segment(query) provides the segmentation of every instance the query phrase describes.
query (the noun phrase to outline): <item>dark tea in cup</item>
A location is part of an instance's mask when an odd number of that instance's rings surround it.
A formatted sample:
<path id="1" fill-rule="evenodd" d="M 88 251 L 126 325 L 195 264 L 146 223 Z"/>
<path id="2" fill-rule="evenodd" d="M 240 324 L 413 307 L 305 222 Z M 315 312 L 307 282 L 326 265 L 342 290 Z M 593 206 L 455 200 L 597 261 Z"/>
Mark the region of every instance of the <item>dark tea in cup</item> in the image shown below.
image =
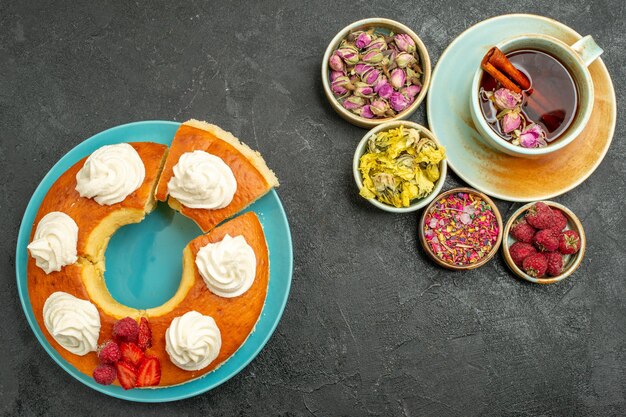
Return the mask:
<path id="1" fill-rule="evenodd" d="M 480 84 L 480 106 L 485 119 L 497 135 L 514 145 L 530 148 L 544 147 L 558 139 L 568 128 L 575 119 L 578 107 L 578 95 L 576 83 L 566 67 L 557 59 L 546 52 L 530 49 L 521 49 L 506 53 L 502 59 L 521 73 L 516 76 L 503 78 L 500 71 L 484 72 Z M 508 83 L 508 79 L 516 79 L 520 82 L 512 85 Z"/>

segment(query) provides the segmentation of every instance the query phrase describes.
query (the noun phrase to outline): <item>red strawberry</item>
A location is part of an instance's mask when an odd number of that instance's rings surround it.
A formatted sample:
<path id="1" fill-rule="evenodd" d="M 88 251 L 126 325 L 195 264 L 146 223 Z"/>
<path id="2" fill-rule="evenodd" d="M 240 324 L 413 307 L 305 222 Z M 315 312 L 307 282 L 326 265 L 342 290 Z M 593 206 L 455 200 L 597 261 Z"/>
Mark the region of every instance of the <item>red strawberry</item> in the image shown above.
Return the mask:
<path id="1" fill-rule="evenodd" d="M 544 276 L 548 265 L 546 256 L 542 253 L 537 253 L 526 258 L 523 262 L 523 268 L 526 273 L 531 276 L 539 278 Z"/>
<path id="2" fill-rule="evenodd" d="M 103 344 L 98 352 L 98 358 L 102 364 L 113 364 L 119 361 L 121 357 L 121 355 L 119 347 L 116 343 L 112 341 L 108 341 Z"/>
<path id="3" fill-rule="evenodd" d="M 136 387 L 155 386 L 159 384 L 161 376 L 161 369 L 159 360 L 155 357 L 145 357 L 139 366 L 137 373 Z"/>
<path id="4" fill-rule="evenodd" d="M 580 248 L 580 238 L 577 232 L 573 230 L 566 230 L 560 235 L 559 240 L 559 245 L 558 250 L 563 254 L 573 254 L 578 252 Z"/>
<path id="5" fill-rule="evenodd" d="M 127 317 L 117 321 L 114 325 L 113 330 L 113 337 L 115 341 L 120 342 L 128 342 L 137 343 L 139 327 L 136 321 L 129 317 Z"/>
<path id="6" fill-rule="evenodd" d="M 554 277 L 560 275 L 563 271 L 563 256 L 559 253 L 555 252 L 547 253 L 547 274 Z"/>
<path id="7" fill-rule="evenodd" d="M 554 226 L 554 216 L 553 212 L 550 207 L 546 204 L 542 202 L 537 202 L 532 206 L 528 209 L 525 215 L 526 221 L 532 226 L 537 229 L 548 229 Z"/>
<path id="8" fill-rule="evenodd" d="M 540 251 L 549 252 L 556 251 L 559 247 L 559 240 L 560 232 L 554 229 L 544 229 L 537 232 L 533 238 L 533 243 Z"/>
<path id="9" fill-rule="evenodd" d="M 148 321 L 145 317 L 142 317 L 140 321 L 139 327 L 138 340 L 138 347 L 145 351 L 148 348 L 152 346 L 152 336 Z"/>
<path id="10" fill-rule="evenodd" d="M 561 210 L 554 208 L 552 209 L 553 215 L 553 227 L 551 227 L 551 229 L 555 229 L 559 231 L 559 232 L 563 230 L 567 225 L 568 221 L 567 218 Z"/>
<path id="11" fill-rule="evenodd" d="M 102 385 L 109 385 L 114 382 L 117 376 L 116 370 L 112 365 L 102 364 L 95 368 L 93 373 L 93 377 L 96 382 Z"/>
<path id="12" fill-rule="evenodd" d="M 121 356 L 122 360 L 135 367 L 137 367 L 144 357 L 144 353 L 136 344 L 132 343 L 121 343 L 120 348 Z"/>
<path id="13" fill-rule="evenodd" d="M 509 252 L 511 257 L 513 261 L 517 266 L 522 267 L 523 262 L 525 258 L 529 256 L 537 253 L 537 250 L 531 244 L 523 242 L 514 242 L 509 248 Z"/>
<path id="14" fill-rule="evenodd" d="M 511 229 L 510 233 L 512 237 L 514 237 L 518 241 L 527 243 L 531 243 L 533 237 L 536 231 L 534 228 L 523 219 L 520 220 L 515 222 L 515 223 Z"/>
<path id="15" fill-rule="evenodd" d="M 115 364 L 115 368 L 117 372 L 117 377 L 119 381 L 121 386 L 126 390 L 136 387 L 136 382 L 137 376 L 136 372 L 132 365 L 122 361 L 119 362 Z"/>

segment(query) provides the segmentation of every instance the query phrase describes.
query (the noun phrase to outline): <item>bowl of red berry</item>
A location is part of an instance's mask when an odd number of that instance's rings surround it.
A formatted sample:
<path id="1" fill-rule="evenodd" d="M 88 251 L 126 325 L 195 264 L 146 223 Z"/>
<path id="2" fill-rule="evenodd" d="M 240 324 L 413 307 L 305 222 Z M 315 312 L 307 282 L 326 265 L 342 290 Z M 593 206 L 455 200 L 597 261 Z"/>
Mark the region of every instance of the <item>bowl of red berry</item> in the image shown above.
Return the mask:
<path id="1" fill-rule="evenodd" d="M 504 258 L 510 269 L 518 276 L 533 283 L 548 284 L 559 282 L 570 276 L 580 265 L 584 256 L 586 240 L 581 222 L 573 212 L 561 204 L 549 201 L 542 201 L 525 205 L 516 211 L 509 219 L 504 230 L 504 243 L 502 247 Z"/>

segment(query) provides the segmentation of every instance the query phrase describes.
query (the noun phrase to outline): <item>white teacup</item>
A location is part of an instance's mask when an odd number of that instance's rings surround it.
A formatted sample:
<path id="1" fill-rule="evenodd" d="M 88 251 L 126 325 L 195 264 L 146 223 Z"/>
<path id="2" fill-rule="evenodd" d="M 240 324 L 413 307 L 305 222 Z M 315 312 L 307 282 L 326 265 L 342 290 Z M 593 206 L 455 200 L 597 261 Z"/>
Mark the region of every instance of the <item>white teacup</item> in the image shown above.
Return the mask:
<path id="1" fill-rule="evenodd" d="M 542 51 L 558 59 L 566 68 L 576 84 L 578 96 L 578 108 L 576 116 L 566 131 L 561 134 L 555 142 L 540 148 L 526 148 L 512 144 L 498 135 L 487 122 L 481 110 L 480 87 L 483 70 L 479 67 L 473 79 L 470 98 L 470 112 L 475 126 L 486 144 L 500 151 L 510 155 L 531 158 L 542 156 L 558 150 L 568 145 L 582 132 L 590 118 L 593 109 L 594 99 L 594 92 L 593 81 L 587 67 L 604 52 L 590 36 L 586 36 L 570 46 L 558 39 L 545 35 L 523 35 L 508 39 L 496 45 L 504 54 L 517 50 L 528 49 Z"/>

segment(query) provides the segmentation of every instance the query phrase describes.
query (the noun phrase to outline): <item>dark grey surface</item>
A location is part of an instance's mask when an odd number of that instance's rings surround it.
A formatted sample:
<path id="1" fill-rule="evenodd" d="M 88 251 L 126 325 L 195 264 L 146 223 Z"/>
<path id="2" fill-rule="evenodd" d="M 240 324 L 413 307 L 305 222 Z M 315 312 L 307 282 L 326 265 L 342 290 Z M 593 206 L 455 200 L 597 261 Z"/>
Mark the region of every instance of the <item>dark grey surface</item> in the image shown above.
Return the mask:
<path id="1" fill-rule="evenodd" d="M 466 273 L 450 273 L 432 265 L 418 249 L 415 215 L 389 215 L 359 199 L 351 178 L 351 153 L 365 131 L 348 124 L 333 113 L 322 94 L 318 68 L 326 45 L 339 29 L 358 18 L 381 16 L 403 21 L 422 37 L 435 64 L 446 45 L 468 27 L 488 17 L 511 12 L 527 12 L 550 16 L 597 40 L 615 84 L 619 109 L 624 107 L 626 30 L 624 1 L 529 1 L 526 6 L 509 1 L 481 1 L 462 4 L 453 0 L 369 2 L 194 2 L 158 1 L 149 6 L 138 2 L 96 2 L 87 8 L 70 2 L 0 1 L 0 228 L 2 235 L 0 246 L 0 413 L 5 416 L 120 415 L 180 416 L 197 415 L 346 415 L 521 416 L 554 415 L 605 416 L 626 414 L 626 300 L 624 233 L 625 160 L 624 119 L 620 114 L 614 141 L 604 162 L 582 186 L 556 199 L 580 215 L 588 235 L 588 253 L 579 271 L 564 283 L 546 287 L 524 284 L 509 273 L 500 256 L 483 269 Z M 17 296 L 14 270 L 16 237 L 22 214 L 38 182 L 58 159 L 79 142 L 104 129 L 130 121 L 156 119 L 183 121 L 191 117 L 211 120 L 260 150 L 283 182 L 279 191 L 291 223 L 296 258 L 291 296 L 279 328 L 259 356 L 235 378 L 209 393 L 177 403 L 150 405 L 129 403 L 101 395 L 72 379 L 43 350 L 28 327 Z M 505 218 L 520 204 L 497 202 Z M 410 119 L 425 123 L 424 106 Z M 463 184 L 451 174 L 445 188 Z"/>

